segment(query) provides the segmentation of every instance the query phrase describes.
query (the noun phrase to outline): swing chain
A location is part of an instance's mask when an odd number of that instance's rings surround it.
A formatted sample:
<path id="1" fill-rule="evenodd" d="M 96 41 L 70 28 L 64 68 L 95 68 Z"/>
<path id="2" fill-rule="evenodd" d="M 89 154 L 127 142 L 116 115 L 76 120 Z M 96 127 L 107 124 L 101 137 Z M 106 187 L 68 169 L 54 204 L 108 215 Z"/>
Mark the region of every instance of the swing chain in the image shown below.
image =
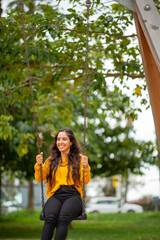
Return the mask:
<path id="1" fill-rule="evenodd" d="M 25 30 L 24 12 L 24 4 L 22 0 L 20 0 L 18 6 L 19 4 L 19 7 L 21 14 L 22 27 L 23 37 L 25 48 L 25 53 L 27 65 L 29 78 L 30 91 L 31 95 L 32 104 L 33 112 L 34 122 L 36 133 L 37 145 L 39 155 L 41 151 L 40 148 L 40 141 L 38 128 L 37 117 L 35 106 L 33 90 L 32 78 L 30 66 L 29 59 L 29 55 L 27 42 Z M 43 165 L 40 165 L 41 177 L 41 189 L 42 205 L 42 209 L 44 209 L 44 196 L 43 183 L 42 166 Z"/>
<path id="2" fill-rule="evenodd" d="M 89 48 L 88 44 L 89 40 L 89 11 L 91 4 L 90 0 L 87 0 L 86 4 L 87 8 L 87 19 L 86 36 L 86 58 L 85 73 L 84 90 L 84 141 L 83 150 L 83 154 L 85 154 L 86 148 L 86 124 L 87 108 L 87 92 L 88 76 L 88 58 Z"/>
<path id="3" fill-rule="evenodd" d="M 91 1 L 89 0 L 86 1 L 87 11 L 87 19 L 86 36 L 86 60 L 85 73 L 84 90 L 84 140 L 83 149 L 83 153 L 85 156 L 86 148 L 86 127 L 87 119 L 86 121 L 87 115 L 87 95 L 88 79 L 88 60 L 89 46 L 88 41 L 89 43 L 89 12 L 91 5 Z M 85 184 L 85 180 L 84 173 L 85 175 L 84 165 L 83 168 L 83 191 L 82 204 L 82 208 L 84 212 L 85 210 L 85 199 L 86 195 Z"/>

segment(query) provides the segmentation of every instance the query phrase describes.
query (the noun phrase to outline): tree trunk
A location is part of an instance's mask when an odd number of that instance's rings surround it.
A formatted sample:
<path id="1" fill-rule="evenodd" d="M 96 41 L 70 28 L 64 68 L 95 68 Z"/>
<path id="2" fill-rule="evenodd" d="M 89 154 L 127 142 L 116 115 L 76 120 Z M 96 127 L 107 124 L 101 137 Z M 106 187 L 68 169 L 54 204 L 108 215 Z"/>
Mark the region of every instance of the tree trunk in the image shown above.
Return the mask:
<path id="1" fill-rule="evenodd" d="M 124 190 L 125 188 L 124 193 L 124 199 L 125 203 L 127 200 L 127 196 L 129 184 L 128 175 L 125 179 L 125 184 L 124 182 L 125 185 Z"/>
<path id="2" fill-rule="evenodd" d="M 3 13 L 2 6 L 2 1 L 0 0 L 0 19 L 2 16 L 2 11 Z"/>
<path id="3" fill-rule="evenodd" d="M 28 204 L 27 208 L 30 210 L 33 210 L 34 208 L 34 192 L 33 185 L 34 187 L 33 182 L 34 181 L 29 181 L 28 184 Z"/>
<path id="4" fill-rule="evenodd" d="M 28 6 L 29 10 L 28 12 L 30 13 L 34 13 L 35 9 L 35 2 L 37 1 L 33 0 L 32 1 L 28 1 L 28 5 L 26 1 L 26 4 Z"/>
<path id="5" fill-rule="evenodd" d="M 30 3 L 29 6 L 29 11 L 30 13 L 34 13 L 35 9 L 35 5 L 32 3 Z"/>

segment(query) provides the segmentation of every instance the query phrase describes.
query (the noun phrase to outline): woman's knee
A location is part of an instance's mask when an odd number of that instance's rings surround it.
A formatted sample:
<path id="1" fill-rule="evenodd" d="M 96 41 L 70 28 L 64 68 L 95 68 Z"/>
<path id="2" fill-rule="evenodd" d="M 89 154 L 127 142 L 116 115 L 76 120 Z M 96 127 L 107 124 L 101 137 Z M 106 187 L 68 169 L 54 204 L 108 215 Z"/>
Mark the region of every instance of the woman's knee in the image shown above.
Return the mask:
<path id="1" fill-rule="evenodd" d="M 53 223 L 51 224 L 56 225 L 57 224 L 57 220 L 58 220 L 55 214 L 51 213 L 48 213 L 45 217 L 45 222 L 48 223 Z"/>

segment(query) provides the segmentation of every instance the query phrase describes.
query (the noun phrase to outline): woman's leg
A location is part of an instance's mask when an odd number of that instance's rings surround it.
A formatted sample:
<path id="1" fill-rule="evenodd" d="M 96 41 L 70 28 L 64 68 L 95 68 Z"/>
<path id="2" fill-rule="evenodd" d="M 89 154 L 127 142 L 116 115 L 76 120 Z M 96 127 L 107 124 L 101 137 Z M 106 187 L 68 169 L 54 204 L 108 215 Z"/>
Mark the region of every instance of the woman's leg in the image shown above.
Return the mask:
<path id="1" fill-rule="evenodd" d="M 59 214 L 62 204 L 58 199 L 53 196 L 47 200 L 47 201 L 44 208 L 45 217 L 45 221 L 44 226 L 42 232 L 41 240 L 51 240 L 54 232 L 54 230 L 57 224 Z"/>
<path id="2" fill-rule="evenodd" d="M 59 213 L 58 222 L 56 230 L 56 234 L 54 240 L 65 240 L 67 236 L 68 232 L 68 226 L 72 219 L 80 215 L 80 214 L 82 210 L 82 201 L 80 197 L 81 196 L 73 196 L 64 201 L 64 202 Z"/>

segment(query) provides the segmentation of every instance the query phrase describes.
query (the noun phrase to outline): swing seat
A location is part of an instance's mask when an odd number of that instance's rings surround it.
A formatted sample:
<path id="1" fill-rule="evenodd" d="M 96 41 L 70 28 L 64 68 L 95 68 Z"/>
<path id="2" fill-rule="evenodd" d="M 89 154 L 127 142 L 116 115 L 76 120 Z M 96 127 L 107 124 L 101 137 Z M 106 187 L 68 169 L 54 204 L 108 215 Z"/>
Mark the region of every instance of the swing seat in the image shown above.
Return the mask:
<path id="1" fill-rule="evenodd" d="M 82 211 L 81 215 L 80 215 L 74 219 L 72 220 L 86 220 L 87 219 L 87 215 L 85 211 Z"/>
<path id="2" fill-rule="evenodd" d="M 39 219 L 43 221 L 45 220 L 45 215 L 43 211 L 40 213 L 40 215 Z"/>
<path id="3" fill-rule="evenodd" d="M 87 215 L 85 211 L 82 211 L 81 215 L 80 215 L 77 217 L 72 220 L 86 220 L 87 219 Z M 46 220 L 45 219 L 45 215 L 43 211 L 40 213 L 40 215 L 39 219 L 42 221 Z"/>

